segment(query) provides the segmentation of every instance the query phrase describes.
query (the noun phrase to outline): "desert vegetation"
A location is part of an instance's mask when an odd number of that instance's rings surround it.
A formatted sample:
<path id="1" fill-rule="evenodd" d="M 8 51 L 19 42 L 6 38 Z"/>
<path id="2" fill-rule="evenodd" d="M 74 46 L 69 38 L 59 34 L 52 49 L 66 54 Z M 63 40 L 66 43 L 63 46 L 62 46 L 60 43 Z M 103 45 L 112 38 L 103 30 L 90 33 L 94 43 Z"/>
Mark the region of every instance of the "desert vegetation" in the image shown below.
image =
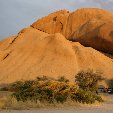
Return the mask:
<path id="1" fill-rule="evenodd" d="M 22 81 L 18 81 L 12 84 L 10 84 L 7 88 L 3 88 L 0 90 L 5 90 L 12 92 L 12 96 L 11 96 L 14 100 L 15 98 L 17 102 L 20 102 L 25 103 L 31 101 L 29 102 L 37 104 L 38 102 L 43 103 L 53 104 L 58 103 L 63 104 L 67 102 L 67 101 L 76 102 L 74 103 L 92 104 L 96 102 L 103 102 L 103 101 L 100 95 L 96 94 L 96 90 L 98 85 L 98 82 L 103 79 L 99 73 L 95 72 L 92 70 L 88 70 L 84 71 L 80 71 L 75 77 L 75 83 L 70 82 L 69 80 L 64 77 L 63 76 L 57 79 L 50 78 L 46 76 L 38 77 L 34 80 Z"/>
<path id="2" fill-rule="evenodd" d="M 77 89 L 78 91 L 78 86 L 75 84 L 68 81 L 63 77 L 62 77 L 57 80 L 44 76 L 42 77 L 38 77 L 36 80 L 32 81 L 17 82 L 13 84 L 10 88 L 10 90 L 14 91 L 13 96 L 14 97 L 18 100 L 16 101 L 22 101 L 24 102 L 30 100 L 35 102 L 39 101 L 42 102 L 55 103 L 53 102 L 63 103 L 67 101 L 67 99 L 72 98 L 75 93 L 76 95 Z"/>
<path id="3" fill-rule="evenodd" d="M 102 77 L 102 73 L 97 71 L 95 71 L 91 69 L 87 69 L 86 71 L 80 71 L 75 77 L 75 81 L 76 83 L 79 87 L 77 94 L 76 92 L 77 97 L 76 99 L 80 102 L 89 104 L 90 103 L 95 103 L 95 101 L 101 102 L 103 101 L 101 97 L 102 96 L 100 96 L 96 93 L 97 91 L 99 81 L 101 81 L 105 79 Z"/>
<path id="4" fill-rule="evenodd" d="M 79 88 L 85 91 L 89 91 L 93 92 L 97 90 L 98 86 L 98 82 L 104 80 L 104 78 L 102 76 L 102 72 L 91 70 L 93 69 L 88 69 L 85 71 L 80 71 L 75 77 L 75 82 L 78 84 Z"/>

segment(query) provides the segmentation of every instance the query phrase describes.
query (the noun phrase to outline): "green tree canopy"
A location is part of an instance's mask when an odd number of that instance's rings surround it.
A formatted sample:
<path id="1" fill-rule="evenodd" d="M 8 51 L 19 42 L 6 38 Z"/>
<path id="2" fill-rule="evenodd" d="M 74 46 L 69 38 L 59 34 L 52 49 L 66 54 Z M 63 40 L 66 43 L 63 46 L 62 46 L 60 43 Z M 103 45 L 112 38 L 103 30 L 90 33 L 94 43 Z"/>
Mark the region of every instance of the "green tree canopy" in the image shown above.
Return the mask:
<path id="1" fill-rule="evenodd" d="M 99 81 L 103 80 L 102 73 L 97 71 L 91 70 L 93 69 L 89 69 L 85 71 L 80 71 L 75 77 L 75 82 L 78 84 L 79 88 L 80 88 L 87 91 L 96 91 L 98 84 Z"/>

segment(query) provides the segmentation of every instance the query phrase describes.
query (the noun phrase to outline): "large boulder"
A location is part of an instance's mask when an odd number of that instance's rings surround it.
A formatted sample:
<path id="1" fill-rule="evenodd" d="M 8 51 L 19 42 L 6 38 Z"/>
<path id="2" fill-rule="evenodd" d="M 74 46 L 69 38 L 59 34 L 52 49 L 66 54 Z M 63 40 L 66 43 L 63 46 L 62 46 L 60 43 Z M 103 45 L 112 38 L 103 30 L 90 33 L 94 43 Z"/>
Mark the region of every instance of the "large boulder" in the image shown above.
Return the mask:
<path id="1" fill-rule="evenodd" d="M 75 42 L 76 40 L 85 46 L 89 46 L 100 51 L 113 54 L 113 13 L 101 9 L 93 8 L 83 8 L 74 12 L 70 13 L 68 11 L 64 10 L 53 13 L 37 21 L 31 25 L 33 27 L 37 29 L 51 34 L 56 33 L 62 33 L 67 39 Z"/>
<path id="2" fill-rule="evenodd" d="M 100 51 L 113 54 L 113 14 L 103 10 L 99 9 L 82 9 L 75 12 L 71 15 L 69 16 L 70 20 L 69 24 L 68 26 L 72 25 L 72 27 L 67 27 L 66 33 L 68 33 L 67 35 L 69 40 L 81 42 L 80 43 L 85 46 L 92 47 Z M 71 32 L 70 30 L 71 28 Z M 78 24 L 75 24 L 76 23 Z M 67 32 L 68 31 L 70 32 Z"/>

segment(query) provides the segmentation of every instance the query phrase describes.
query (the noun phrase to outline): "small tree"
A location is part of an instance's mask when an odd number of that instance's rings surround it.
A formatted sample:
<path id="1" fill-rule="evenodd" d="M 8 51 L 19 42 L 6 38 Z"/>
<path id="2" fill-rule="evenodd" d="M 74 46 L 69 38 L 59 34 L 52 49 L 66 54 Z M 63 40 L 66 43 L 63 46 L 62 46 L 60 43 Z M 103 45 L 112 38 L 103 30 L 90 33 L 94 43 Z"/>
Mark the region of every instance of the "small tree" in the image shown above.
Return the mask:
<path id="1" fill-rule="evenodd" d="M 102 73 L 95 71 L 91 70 L 93 69 L 89 69 L 85 71 L 80 71 L 75 77 L 75 81 L 76 81 L 79 87 L 80 88 L 86 91 L 96 91 L 98 84 L 99 81 L 103 80 L 102 75 L 101 77 Z"/>

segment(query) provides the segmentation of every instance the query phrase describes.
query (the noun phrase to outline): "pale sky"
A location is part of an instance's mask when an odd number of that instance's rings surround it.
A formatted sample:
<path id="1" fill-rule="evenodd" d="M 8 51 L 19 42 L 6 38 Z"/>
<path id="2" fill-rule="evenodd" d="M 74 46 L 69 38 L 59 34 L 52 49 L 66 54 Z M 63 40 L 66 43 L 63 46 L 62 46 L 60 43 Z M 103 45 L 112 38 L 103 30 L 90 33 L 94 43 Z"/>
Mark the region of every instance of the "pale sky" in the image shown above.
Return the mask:
<path id="1" fill-rule="evenodd" d="M 0 0 L 0 39 L 1 39 L 5 38 L 9 36 L 16 35 L 21 29 L 30 25 L 39 18 L 43 17 L 44 16 L 48 15 L 48 14 L 58 10 L 65 9 L 69 10 L 70 11 L 75 11 L 76 9 L 88 7 L 95 7 L 100 8 L 113 12 L 113 0 Z"/>

